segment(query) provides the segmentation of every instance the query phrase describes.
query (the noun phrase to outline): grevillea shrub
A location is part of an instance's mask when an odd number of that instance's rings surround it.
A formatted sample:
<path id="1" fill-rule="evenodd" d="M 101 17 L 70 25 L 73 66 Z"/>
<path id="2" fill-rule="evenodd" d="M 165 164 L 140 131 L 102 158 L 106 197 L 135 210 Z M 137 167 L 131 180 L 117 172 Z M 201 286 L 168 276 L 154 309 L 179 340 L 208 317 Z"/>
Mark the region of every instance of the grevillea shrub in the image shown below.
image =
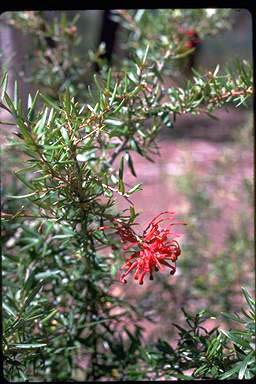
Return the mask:
<path id="1" fill-rule="evenodd" d="M 49 22 L 43 12 L 11 12 L 1 16 L 4 23 L 32 34 L 35 51 L 29 67 L 30 79 L 39 89 L 24 101 L 19 94 L 19 83 L 9 84 L 7 71 L 1 78 L 1 111 L 7 116 L 0 124 L 10 128 L 8 144 L 3 145 L 3 172 L 5 180 L 2 190 L 3 343 L 5 378 L 10 381 L 130 380 L 191 377 L 185 371 L 191 369 L 192 378 L 250 378 L 255 375 L 252 325 L 255 317 L 253 300 L 247 289 L 243 290 L 250 311 L 241 310 L 245 318 L 227 313 L 228 318 L 241 324 L 241 331 L 214 329 L 210 331 L 199 325 L 213 315 L 203 309 L 194 315 L 183 309 L 190 330 L 170 321 L 170 328 L 179 330 L 179 338 L 175 349 L 165 339 L 148 346 L 144 336 L 145 323 L 157 321 L 151 313 L 158 305 L 157 300 L 150 302 L 150 311 L 146 310 L 144 304 L 131 302 L 125 294 L 132 285 L 139 291 L 145 289 L 148 297 L 155 292 L 159 277 L 162 283 L 162 291 L 179 294 L 173 279 L 188 282 L 190 291 L 191 274 L 183 261 L 188 250 L 195 264 L 197 248 L 185 246 L 192 223 L 189 217 L 181 217 L 178 206 L 157 211 L 141 235 L 134 229 L 140 221 L 140 208 L 134 205 L 133 194 L 143 192 L 141 183 L 128 184 L 125 178 L 127 168 L 136 178 L 136 165 L 133 159 L 134 152 L 151 161 L 159 152 L 157 139 L 162 127 L 175 128 L 175 120 L 180 115 L 205 113 L 210 117 L 213 111 L 224 106 L 242 106 L 252 95 L 252 68 L 247 60 L 239 60 L 233 70 L 218 66 L 211 71 L 194 72 L 194 78 L 182 86 L 168 86 L 164 80 L 174 74 L 179 78 L 182 66 L 207 35 L 214 34 L 231 27 L 229 20 L 230 10 L 216 10 L 212 13 L 200 10 L 117 10 L 112 12 L 112 17 L 119 22 L 122 29 L 121 35 L 129 52 L 122 61 L 115 57 L 111 68 L 101 57 L 105 45 L 83 58 L 73 48 L 79 45 L 79 34 L 76 26 L 77 18 L 71 20 L 66 13 Z M 117 196 L 125 200 L 127 209 L 120 211 L 116 202 Z M 100 69 L 97 75 L 92 72 L 96 62 Z M 185 234 L 182 246 L 178 240 L 181 234 Z M 198 206 L 198 218 L 204 207 Z M 183 308 L 176 306 L 175 312 L 180 313 Z M 176 232 L 177 225 L 182 233 Z"/>

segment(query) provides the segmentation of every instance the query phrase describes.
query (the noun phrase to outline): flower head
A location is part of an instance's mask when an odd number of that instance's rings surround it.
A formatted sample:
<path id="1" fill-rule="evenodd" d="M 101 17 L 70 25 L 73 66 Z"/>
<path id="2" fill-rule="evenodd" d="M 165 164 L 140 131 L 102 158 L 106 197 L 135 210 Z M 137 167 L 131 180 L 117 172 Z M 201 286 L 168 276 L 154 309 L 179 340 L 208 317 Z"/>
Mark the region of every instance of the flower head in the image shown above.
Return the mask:
<path id="1" fill-rule="evenodd" d="M 144 277 L 147 272 L 150 276 L 150 280 L 153 280 L 153 272 L 163 271 L 165 267 L 170 268 L 170 274 L 173 275 L 176 270 L 176 261 L 181 252 L 179 244 L 175 239 L 180 236 L 180 234 L 169 229 L 160 229 L 160 223 L 164 221 L 172 221 L 176 219 L 173 217 L 164 218 L 159 219 L 160 216 L 164 214 L 172 215 L 175 213 L 166 211 L 161 213 L 152 220 L 144 231 L 142 236 L 136 234 L 129 224 L 121 221 L 121 219 L 113 219 L 113 226 L 101 227 L 101 229 L 108 228 L 114 228 L 120 236 L 123 243 L 124 243 L 123 248 L 126 252 L 133 252 L 131 254 L 122 267 L 122 268 L 127 270 L 121 274 L 120 283 L 126 283 L 126 276 L 135 269 L 134 279 L 138 280 L 139 284 L 143 284 Z M 174 222 L 169 224 L 169 227 L 180 224 L 185 225 L 185 223 L 179 222 Z M 129 247 L 137 246 L 137 250 L 128 251 Z"/>

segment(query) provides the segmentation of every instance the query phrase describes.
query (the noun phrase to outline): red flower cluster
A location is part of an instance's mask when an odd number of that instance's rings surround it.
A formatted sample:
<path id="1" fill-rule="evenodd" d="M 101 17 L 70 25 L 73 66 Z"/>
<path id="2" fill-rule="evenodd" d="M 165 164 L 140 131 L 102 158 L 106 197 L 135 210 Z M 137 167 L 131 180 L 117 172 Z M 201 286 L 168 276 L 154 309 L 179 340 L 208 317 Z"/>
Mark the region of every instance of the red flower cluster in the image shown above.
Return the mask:
<path id="1" fill-rule="evenodd" d="M 180 32 L 183 36 L 184 35 L 188 36 L 184 44 L 184 47 L 188 49 L 194 48 L 200 44 L 201 42 L 201 40 L 199 36 L 197 31 L 194 29 L 193 28 L 186 30 L 183 28 L 179 28 L 179 34 Z"/>
<path id="2" fill-rule="evenodd" d="M 146 273 L 150 273 L 150 280 L 153 280 L 153 271 L 163 271 L 165 266 L 171 269 L 169 274 L 173 275 L 176 270 L 176 261 L 181 252 L 179 244 L 174 238 L 180 236 L 180 234 L 171 231 L 171 229 L 160 229 L 159 224 L 164 221 L 171 221 L 175 219 L 174 217 L 170 217 L 156 221 L 161 215 L 166 214 L 172 215 L 175 213 L 166 211 L 161 213 L 152 220 L 144 231 L 142 237 L 136 234 L 129 224 L 123 222 L 119 219 L 113 219 L 113 226 L 102 227 L 99 229 L 114 228 L 120 236 L 123 243 L 127 243 L 123 247 L 124 251 L 133 246 L 138 246 L 139 250 L 133 252 L 122 267 L 128 269 L 121 275 L 120 282 L 122 283 L 126 283 L 125 277 L 132 271 L 136 269 L 134 277 L 135 280 L 139 280 L 139 284 L 143 284 L 143 280 Z M 170 226 L 181 224 L 186 225 L 185 223 L 179 222 L 170 223 Z M 174 265 L 169 264 L 168 260 L 174 263 Z M 168 235 L 173 238 L 168 239 Z"/>

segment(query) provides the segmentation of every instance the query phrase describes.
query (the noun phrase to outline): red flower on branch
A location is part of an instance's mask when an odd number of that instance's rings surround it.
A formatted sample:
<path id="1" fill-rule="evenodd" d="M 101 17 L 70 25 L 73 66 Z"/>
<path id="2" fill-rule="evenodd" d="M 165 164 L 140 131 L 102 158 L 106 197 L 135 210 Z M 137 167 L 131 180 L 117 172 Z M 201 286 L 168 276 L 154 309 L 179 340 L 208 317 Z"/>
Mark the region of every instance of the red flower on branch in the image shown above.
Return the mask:
<path id="1" fill-rule="evenodd" d="M 170 229 L 160 229 L 159 224 L 164 221 L 172 221 L 176 218 L 170 217 L 159 220 L 160 215 L 167 214 L 172 215 L 175 213 L 166 211 L 161 213 L 152 220 L 144 231 L 142 236 L 136 234 L 129 224 L 123 222 L 119 219 L 115 218 L 113 220 L 113 226 L 100 227 L 99 229 L 112 228 L 116 230 L 124 244 L 123 249 L 128 252 L 128 248 L 135 246 L 139 247 L 137 251 L 131 251 L 132 253 L 121 268 L 124 269 L 128 269 L 121 275 L 120 282 L 122 283 L 126 283 L 126 276 L 135 269 L 134 279 L 139 281 L 139 284 L 143 284 L 143 280 L 146 273 L 150 273 L 150 280 L 153 280 L 153 272 L 163 271 L 165 266 L 171 269 L 169 274 L 173 275 L 176 270 L 176 261 L 181 252 L 179 244 L 175 239 L 181 235 L 180 233 L 174 232 Z M 169 227 L 180 224 L 185 225 L 185 223 L 179 222 L 169 223 Z"/>
<path id="2" fill-rule="evenodd" d="M 201 42 L 201 40 L 197 31 L 193 28 L 187 29 L 187 30 L 182 27 L 178 29 L 179 33 L 184 36 L 184 35 L 186 36 L 186 40 L 184 43 L 184 47 L 188 49 L 194 48 L 198 46 Z"/>

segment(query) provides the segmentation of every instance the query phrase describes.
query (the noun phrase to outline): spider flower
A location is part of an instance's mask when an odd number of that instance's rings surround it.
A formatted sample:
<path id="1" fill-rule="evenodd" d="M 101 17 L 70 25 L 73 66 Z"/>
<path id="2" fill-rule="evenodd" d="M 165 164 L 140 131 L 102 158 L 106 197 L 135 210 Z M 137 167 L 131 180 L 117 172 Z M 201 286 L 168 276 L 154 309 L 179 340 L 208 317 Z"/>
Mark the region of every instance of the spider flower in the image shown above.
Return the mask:
<path id="1" fill-rule="evenodd" d="M 172 221 L 176 219 L 172 217 L 158 219 L 163 214 L 173 215 L 175 213 L 166 211 L 161 213 L 152 220 L 144 231 L 142 236 L 136 234 L 129 224 L 123 222 L 119 219 L 113 219 L 113 226 L 102 227 L 99 229 L 114 228 L 120 236 L 123 243 L 123 250 L 132 253 L 121 268 L 127 270 L 121 274 L 120 283 L 126 283 L 126 276 L 131 272 L 135 270 L 134 279 L 138 280 L 139 284 L 143 284 L 144 277 L 146 273 L 149 273 L 150 280 L 153 280 L 153 272 L 162 271 L 167 267 L 170 268 L 170 274 L 173 275 L 176 270 L 176 261 L 181 253 L 179 243 L 174 239 L 178 237 L 182 234 L 175 232 L 173 232 L 171 228 L 167 229 L 160 229 L 160 223 L 164 221 Z M 174 222 L 169 224 L 169 227 L 180 224 L 185 225 L 185 223 L 179 222 Z M 127 251 L 130 247 L 137 246 L 137 251 Z"/>

